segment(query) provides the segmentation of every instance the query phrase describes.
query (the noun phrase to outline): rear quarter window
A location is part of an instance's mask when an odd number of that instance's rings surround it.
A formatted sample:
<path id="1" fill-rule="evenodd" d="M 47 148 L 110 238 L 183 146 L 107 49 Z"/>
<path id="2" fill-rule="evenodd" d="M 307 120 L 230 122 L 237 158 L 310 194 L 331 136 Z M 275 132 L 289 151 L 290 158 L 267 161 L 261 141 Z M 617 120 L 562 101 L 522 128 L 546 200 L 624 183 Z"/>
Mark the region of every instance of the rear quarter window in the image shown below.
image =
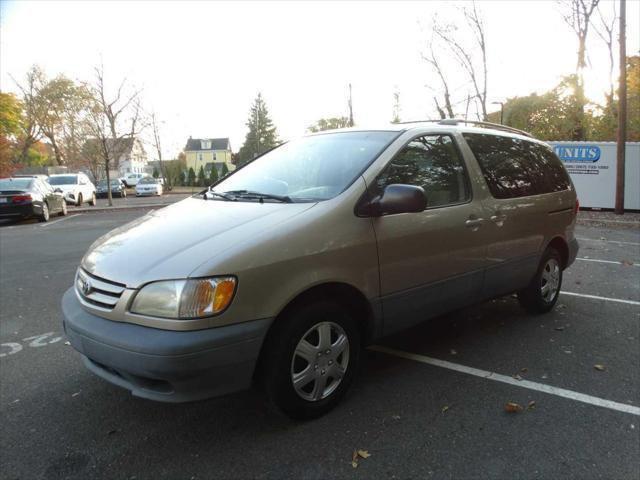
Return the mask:
<path id="1" fill-rule="evenodd" d="M 485 134 L 463 133 L 464 138 L 471 149 L 478 162 L 493 197 L 501 199 L 522 197 L 571 189 L 571 183 L 567 173 L 560 161 L 550 148 L 540 144 L 516 138 Z"/>

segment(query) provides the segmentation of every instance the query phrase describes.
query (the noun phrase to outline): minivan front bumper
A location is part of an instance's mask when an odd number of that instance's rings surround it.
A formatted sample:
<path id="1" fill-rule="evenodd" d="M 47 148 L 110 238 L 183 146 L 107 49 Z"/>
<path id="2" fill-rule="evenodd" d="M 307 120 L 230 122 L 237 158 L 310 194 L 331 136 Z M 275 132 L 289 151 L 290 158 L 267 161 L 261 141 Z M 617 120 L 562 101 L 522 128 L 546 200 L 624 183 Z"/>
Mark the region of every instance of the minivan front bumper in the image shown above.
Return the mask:
<path id="1" fill-rule="evenodd" d="M 135 396 L 163 402 L 187 402 L 217 396 L 245 389 L 250 386 L 261 346 L 272 319 L 264 319 L 227 326 L 195 331 L 168 331 L 104 319 L 85 311 L 77 299 L 74 289 L 70 288 L 63 297 L 62 302 L 64 330 L 72 346 L 81 353 L 86 367 L 95 374 L 114 384 L 127 389 Z"/>

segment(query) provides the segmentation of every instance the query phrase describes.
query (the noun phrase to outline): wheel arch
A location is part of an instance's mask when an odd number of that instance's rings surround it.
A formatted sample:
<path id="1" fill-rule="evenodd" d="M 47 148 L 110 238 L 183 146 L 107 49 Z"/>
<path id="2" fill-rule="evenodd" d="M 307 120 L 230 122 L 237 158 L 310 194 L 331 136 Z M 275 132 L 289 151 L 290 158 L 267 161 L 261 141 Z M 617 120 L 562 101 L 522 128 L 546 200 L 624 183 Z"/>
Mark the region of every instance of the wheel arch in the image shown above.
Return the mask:
<path id="1" fill-rule="evenodd" d="M 567 265 L 569 258 L 569 248 L 567 243 L 565 239 L 560 236 L 556 236 L 549 241 L 546 248 L 550 247 L 556 249 L 560 253 L 562 262 L 562 266 L 563 270 L 567 267 Z"/>
<path id="2" fill-rule="evenodd" d="M 270 337 L 275 333 L 280 322 L 292 311 L 301 305 L 320 300 L 330 300 L 335 301 L 348 310 L 357 322 L 361 335 L 363 345 L 368 343 L 374 338 L 376 329 L 375 315 L 373 307 L 362 292 L 352 285 L 340 282 L 326 282 L 309 288 L 296 295 L 276 316 L 265 336 L 258 358 L 254 375 L 255 380 L 260 374 L 264 353 L 270 341 Z"/>

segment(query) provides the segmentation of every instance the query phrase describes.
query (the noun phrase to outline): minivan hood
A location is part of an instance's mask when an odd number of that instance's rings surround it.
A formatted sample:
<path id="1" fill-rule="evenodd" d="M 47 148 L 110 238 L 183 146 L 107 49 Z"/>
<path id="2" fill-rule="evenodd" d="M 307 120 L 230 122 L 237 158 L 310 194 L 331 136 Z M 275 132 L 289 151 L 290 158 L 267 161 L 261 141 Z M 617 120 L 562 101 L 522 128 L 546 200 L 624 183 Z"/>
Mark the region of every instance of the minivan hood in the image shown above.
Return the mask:
<path id="1" fill-rule="evenodd" d="M 146 215 L 108 233 L 94 242 L 82 261 L 83 268 L 90 273 L 102 278 L 136 288 L 151 281 L 166 279 L 186 278 L 199 265 L 218 256 L 222 257 L 224 251 L 245 241 L 252 240 L 312 207 L 316 203 L 272 203 L 217 201 L 192 197 L 162 209 L 153 211 Z M 217 274 L 232 274 L 235 272 L 211 272 Z"/>

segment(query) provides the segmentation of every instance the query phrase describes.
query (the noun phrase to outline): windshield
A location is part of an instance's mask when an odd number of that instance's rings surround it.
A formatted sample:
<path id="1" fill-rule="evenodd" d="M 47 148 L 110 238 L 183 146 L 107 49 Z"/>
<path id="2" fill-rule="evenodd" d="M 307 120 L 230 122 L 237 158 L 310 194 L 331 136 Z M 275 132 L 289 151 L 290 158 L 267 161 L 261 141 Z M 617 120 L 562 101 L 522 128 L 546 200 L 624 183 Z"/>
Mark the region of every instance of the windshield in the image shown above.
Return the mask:
<path id="1" fill-rule="evenodd" d="M 12 179 L 6 178 L 4 179 L 0 179 L 0 191 L 17 190 L 28 190 L 33 180 L 32 178 L 14 178 Z"/>
<path id="2" fill-rule="evenodd" d="M 157 180 L 154 178 L 144 178 L 139 180 L 138 184 L 153 184 L 157 183 Z"/>
<path id="3" fill-rule="evenodd" d="M 112 187 L 116 187 L 120 185 L 120 181 L 118 180 L 111 180 L 110 183 Z M 105 180 L 100 180 L 97 185 L 97 186 L 102 187 L 106 187 L 107 185 L 107 181 Z"/>
<path id="4" fill-rule="evenodd" d="M 77 182 L 77 176 L 75 175 L 63 175 L 61 176 L 51 176 L 48 180 L 50 185 L 61 185 L 76 184 Z"/>
<path id="5" fill-rule="evenodd" d="M 343 132 L 304 137 L 285 144 L 262 156 L 218 184 L 214 187 L 216 192 L 248 191 L 271 195 L 286 196 L 293 201 L 306 201 L 325 200 L 340 194 L 377 156 L 399 133 L 391 131 L 368 131 L 364 132 Z"/>

